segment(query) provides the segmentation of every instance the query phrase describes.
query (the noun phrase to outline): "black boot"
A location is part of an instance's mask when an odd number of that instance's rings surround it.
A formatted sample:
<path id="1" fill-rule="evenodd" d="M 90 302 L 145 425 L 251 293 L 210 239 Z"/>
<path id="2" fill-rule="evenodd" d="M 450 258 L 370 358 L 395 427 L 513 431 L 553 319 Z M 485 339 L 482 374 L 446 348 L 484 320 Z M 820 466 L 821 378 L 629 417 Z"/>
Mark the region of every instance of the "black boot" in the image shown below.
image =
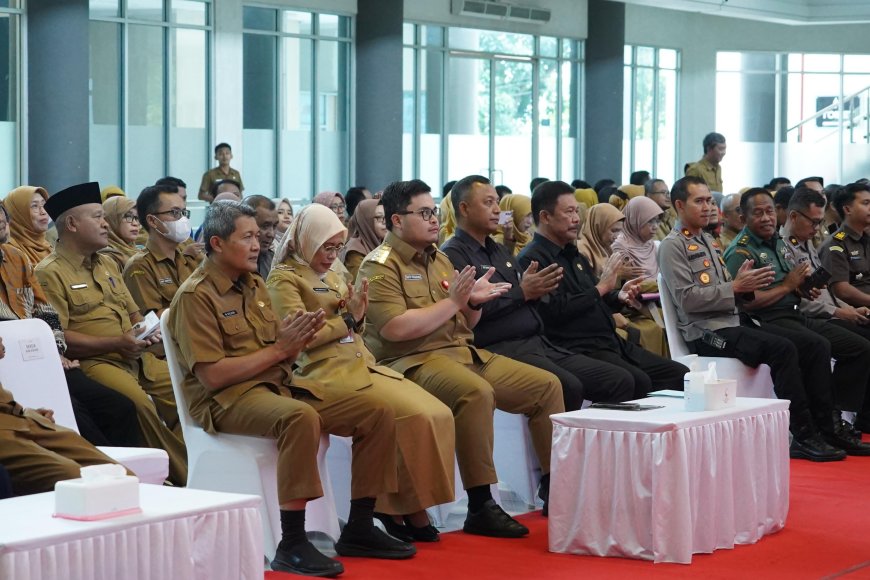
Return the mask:
<path id="1" fill-rule="evenodd" d="M 846 453 L 842 450 L 831 446 L 825 440 L 812 426 L 807 426 L 793 433 L 793 439 L 790 448 L 790 457 L 798 459 L 807 459 L 811 461 L 820 462 L 838 461 L 846 458 Z"/>

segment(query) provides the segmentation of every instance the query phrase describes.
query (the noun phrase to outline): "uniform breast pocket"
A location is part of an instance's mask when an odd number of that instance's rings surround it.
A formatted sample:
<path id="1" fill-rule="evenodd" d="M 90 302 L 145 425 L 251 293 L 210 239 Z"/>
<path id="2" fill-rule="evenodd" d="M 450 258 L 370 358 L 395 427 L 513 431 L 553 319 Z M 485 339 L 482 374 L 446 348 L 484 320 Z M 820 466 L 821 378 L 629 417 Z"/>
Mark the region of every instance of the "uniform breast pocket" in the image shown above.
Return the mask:
<path id="1" fill-rule="evenodd" d="M 84 315 L 92 311 L 101 301 L 102 295 L 87 288 L 85 289 L 74 289 L 69 291 L 69 313 L 72 318 L 79 315 Z"/>
<path id="2" fill-rule="evenodd" d="M 225 348 L 231 353 L 235 351 L 249 351 L 251 341 L 255 340 L 252 330 L 250 326 L 240 313 L 230 317 L 221 319 L 220 322 Z"/>
<path id="3" fill-rule="evenodd" d="M 259 308 L 259 312 L 262 317 L 264 322 L 259 330 L 258 334 L 262 340 L 268 343 L 273 343 L 277 338 L 277 317 L 271 308 L 267 307 Z"/>
<path id="4" fill-rule="evenodd" d="M 407 304 L 412 307 L 421 307 L 432 303 L 429 286 L 426 280 L 422 279 L 406 280 L 403 281 L 403 292 L 406 298 Z"/>

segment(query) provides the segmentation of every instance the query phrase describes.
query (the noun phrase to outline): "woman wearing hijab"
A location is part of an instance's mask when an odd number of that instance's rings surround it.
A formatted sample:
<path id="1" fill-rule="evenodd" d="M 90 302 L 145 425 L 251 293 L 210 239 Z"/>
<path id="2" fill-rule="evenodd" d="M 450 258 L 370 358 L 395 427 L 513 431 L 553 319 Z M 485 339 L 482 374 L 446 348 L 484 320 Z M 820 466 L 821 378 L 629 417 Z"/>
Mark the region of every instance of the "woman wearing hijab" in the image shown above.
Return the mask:
<path id="1" fill-rule="evenodd" d="M 658 274 L 658 267 L 654 240 L 657 228 L 664 210 L 655 202 L 651 199 L 646 197 L 634 197 L 627 204 L 623 213 L 624 217 L 624 227 L 613 242 L 612 247 L 613 252 L 621 254 L 631 266 L 642 268 L 645 279 L 644 292 L 656 291 L 657 287 L 656 278 Z"/>
<path id="2" fill-rule="evenodd" d="M 439 207 L 439 220 L 440 218 L 438 245 L 440 246 L 454 235 L 456 227 L 456 218 L 453 207 L 451 197 L 448 193 L 443 197 Z"/>
<path id="3" fill-rule="evenodd" d="M 34 268 L 38 264 L 51 253 L 52 249 L 46 238 L 50 218 L 44 208 L 48 195 L 47 191 L 43 187 L 21 186 L 12 190 L 2 202 L 9 216 L 10 239 L 9 243 L 24 253 Z"/>
<path id="4" fill-rule="evenodd" d="M 122 272 L 128 260 L 139 251 L 135 243 L 140 231 L 140 225 L 135 201 L 123 196 L 111 196 L 103 203 L 104 217 L 108 225 L 109 246 L 100 251 L 115 260 Z"/>
<path id="5" fill-rule="evenodd" d="M 343 195 L 337 192 L 321 192 L 312 199 L 313 203 L 323 205 L 329 208 L 335 213 L 342 225 L 346 225 L 347 221 L 346 212 L 346 204 Z"/>
<path id="6" fill-rule="evenodd" d="M 531 200 L 529 196 L 517 194 L 505 194 L 498 203 L 502 212 L 508 211 L 512 212 L 511 219 L 497 230 L 493 237 L 496 242 L 504 244 L 515 257 L 532 239 L 531 227 L 533 222 L 532 215 Z"/>
<path id="7" fill-rule="evenodd" d="M 611 245 L 616 237 L 622 230 L 625 217 L 616 207 L 607 203 L 600 203 L 589 208 L 586 219 L 581 228 L 577 245 L 580 252 L 586 257 L 593 269 L 596 277 L 600 277 L 606 262 L 612 253 Z"/>
<path id="8" fill-rule="evenodd" d="M 590 208 L 598 203 L 598 197 L 594 189 L 591 188 L 575 189 L 575 198 L 578 203 L 585 204 L 586 208 Z"/>
<path id="9" fill-rule="evenodd" d="M 368 305 L 368 279 L 363 279 L 355 290 L 332 269 L 343 246 L 347 231 L 334 213 L 317 204 L 311 204 L 301 210 L 288 231 L 278 255 L 280 262 L 269 274 L 267 284 L 273 307 L 280 318 L 301 310 L 326 312 L 326 324 L 296 360 L 297 370 L 294 379 L 318 381 L 331 389 L 368 390 L 370 395 L 383 397 L 393 408 L 396 419 L 398 490 L 377 497 L 377 514 L 390 534 L 403 541 L 438 541 L 438 532 L 430 525 L 425 508 L 453 500 L 454 426 L 451 411 L 434 397 L 395 371 L 377 364 L 358 333 Z"/>
<path id="10" fill-rule="evenodd" d="M 357 206 L 353 215 L 350 219 L 348 225 L 350 238 L 340 256 L 341 260 L 351 276 L 355 280 L 361 263 L 364 257 L 378 246 L 382 242 L 386 235 L 385 215 L 380 200 L 367 199 L 361 201 Z"/>

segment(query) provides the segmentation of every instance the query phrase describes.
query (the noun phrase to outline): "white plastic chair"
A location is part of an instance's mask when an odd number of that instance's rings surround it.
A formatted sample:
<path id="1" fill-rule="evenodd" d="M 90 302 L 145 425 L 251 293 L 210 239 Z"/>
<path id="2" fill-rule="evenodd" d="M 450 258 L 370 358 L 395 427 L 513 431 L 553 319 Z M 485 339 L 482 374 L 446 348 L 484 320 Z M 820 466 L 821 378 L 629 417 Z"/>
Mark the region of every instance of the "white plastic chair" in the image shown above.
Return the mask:
<path id="1" fill-rule="evenodd" d="M 281 536 L 280 513 L 277 491 L 277 447 L 275 439 L 222 433 L 209 434 L 192 419 L 182 387 L 186 371 L 181 365 L 177 344 L 168 327 L 169 308 L 161 317 L 161 331 L 188 456 L 188 488 L 259 495 L 263 500 L 260 506 L 264 535 L 264 553 L 268 558 L 273 555 Z M 340 532 L 326 460 L 326 453 L 329 446 L 329 437 L 323 434 L 317 460 L 324 496 L 306 505 L 306 530 L 324 533 L 334 541 L 338 539 Z"/>
<path id="2" fill-rule="evenodd" d="M 542 471 L 530 439 L 527 419 L 524 415 L 508 413 L 497 409 L 494 415 L 494 459 L 500 482 L 504 484 L 524 502 L 529 509 L 535 509 L 537 489 L 542 475 Z"/>
<path id="3" fill-rule="evenodd" d="M 0 361 L 0 379 L 5 387 L 13 393 L 17 401 L 26 407 L 36 408 L 43 407 L 53 409 L 55 423 L 79 433 L 63 368 L 51 328 L 43 321 L 37 318 L 0 322 L 0 332 L 7 355 Z M 127 447 L 108 447 L 100 446 L 100 450 L 133 472 L 144 483 L 162 485 L 168 476 L 168 454 L 162 449 Z"/>
<path id="4" fill-rule="evenodd" d="M 775 398 L 769 365 L 763 364 L 754 369 L 744 364 L 735 358 L 698 356 L 696 360 L 702 369 L 706 369 L 709 362 L 715 362 L 718 378 L 733 379 L 737 381 L 737 395 L 742 397 Z M 662 275 L 658 274 L 658 281 L 662 310 L 671 358 L 676 361 L 687 363 L 691 354 L 677 326 L 677 312 L 672 300 L 670 291 Z"/>

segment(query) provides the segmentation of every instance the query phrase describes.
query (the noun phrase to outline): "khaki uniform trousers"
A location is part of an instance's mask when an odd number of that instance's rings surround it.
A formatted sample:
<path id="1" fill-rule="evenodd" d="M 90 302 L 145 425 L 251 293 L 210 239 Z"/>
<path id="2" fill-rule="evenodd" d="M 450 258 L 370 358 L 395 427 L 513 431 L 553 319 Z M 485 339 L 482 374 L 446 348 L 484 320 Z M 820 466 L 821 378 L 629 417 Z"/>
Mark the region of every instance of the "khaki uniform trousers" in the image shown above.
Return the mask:
<path id="1" fill-rule="evenodd" d="M 22 424 L 26 423 L 26 428 L 19 427 L 13 430 L 0 429 L 0 462 L 9 472 L 12 480 L 14 492 L 19 495 L 53 491 L 56 482 L 80 477 L 80 467 L 115 462 L 73 431 L 59 426 L 48 427 L 31 418 L 21 418 Z"/>
<path id="2" fill-rule="evenodd" d="M 165 362 L 155 358 L 150 353 L 146 353 L 141 360 L 131 365 L 91 359 L 81 360 L 81 367 L 85 374 L 94 380 L 122 394 L 134 402 L 142 434 L 146 445 L 165 450 L 169 457 L 169 481 L 178 486 L 186 486 L 187 476 L 187 458 L 167 366 Z"/>
<path id="3" fill-rule="evenodd" d="M 493 413 L 496 408 L 511 413 L 521 413 L 527 416 L 533 445 L 544 474 L 549 473 L 552 426 L 549 415 L 564 411 L 560 380 L 551 373 L 500 355 L 493 355 L 485 365 L 479 362 L 466 365 L 445 357 L 438 356 L 409 371 L 407 377 L 422 387 L 449 407 L 453 412 L 456 434 L 456 453 L 464 489 L 498 482 L 493 460 Z"/>

